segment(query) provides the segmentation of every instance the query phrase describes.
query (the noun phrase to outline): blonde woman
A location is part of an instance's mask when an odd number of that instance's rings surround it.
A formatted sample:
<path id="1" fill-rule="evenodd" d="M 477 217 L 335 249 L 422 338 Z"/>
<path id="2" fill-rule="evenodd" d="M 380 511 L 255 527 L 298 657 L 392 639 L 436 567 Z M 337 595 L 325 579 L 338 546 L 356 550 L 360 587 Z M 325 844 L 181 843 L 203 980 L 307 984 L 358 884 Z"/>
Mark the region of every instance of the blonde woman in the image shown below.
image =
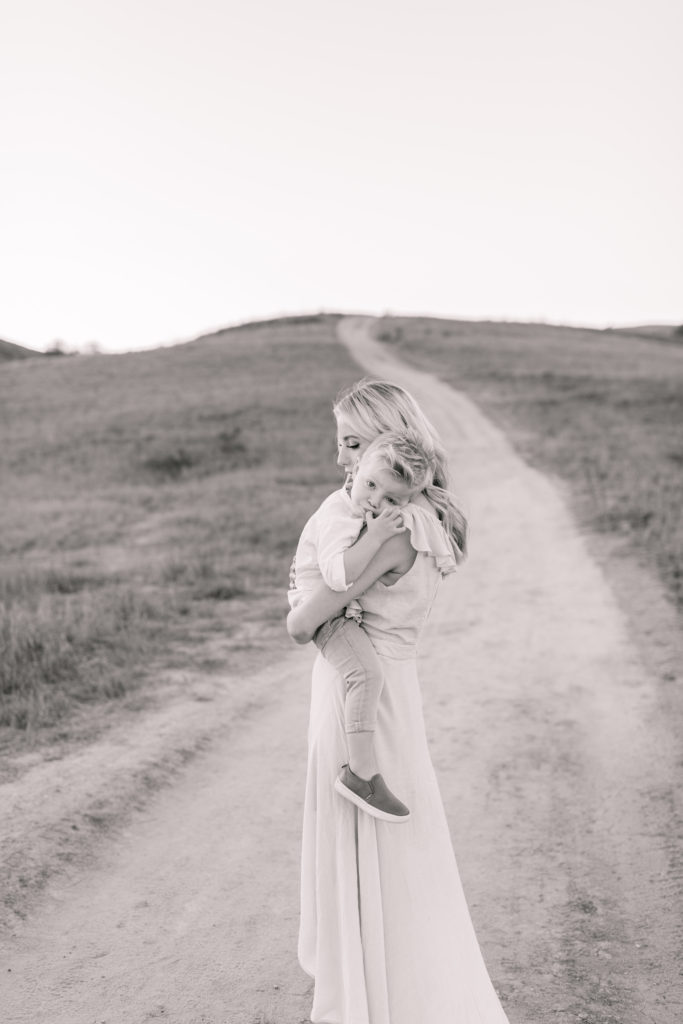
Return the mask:
<path id="1" fill-rule="evenodd" d="M 444 574 L 455 569 L 455 561 L 444 532 L 435 516 L 412 501 L 432 483 L 435 463 L 433 450 L 426 450 L 420 436 L 410 432 L 381 434 L 369 444 L 354 466 L 351 483 L 330 494 L 305 525 L 295 554 L 293 584 L 288 594 L 292 609 L 307 601 L 308 595 L 323 580 L 333 591 L 345 593 L 353 581 L 359 577 L 386 540 L 410 530 L 412 546 L 433 555 Z M 410 809 L 388 788 L 376 759 L 373 741 L 380 695 L 383 685 L 383 671 L 373 644 L 363 626 L 361 605 L 353 600 L 346 609 L 317 629 L 312 640 L 346 684 L 345 725 L 349 757 L 335 782 L 335 789 L 366 813 L 385 821 L 404 823 L 410 819 Z"/>
<path id="2" fill-rule="evenodd" d="M 405 530 L 386 541 L 352 587 L 341 594 L 319 584 L 288 616 L 288 630 L 298 642 L 307 642 L 324 622 L 338 614 L 352 600 L 359 597 L 365 629 L 381 662 L 384 684 L 380 695 L 374 743 L 378 759 L 411 808 L 411 818 L 399 828 L 363 813 L 334 789 L 334 781 L 347 758 L 344 711 L 346 694 L 343 676 L 319 654 L 313 672 L 302 852 L 299 961 L 315 981 L 312 1024 L 508 1024 L 484 965 L 461 886 L 445 815 L 427 745 L 416 665 L 416 644 L 442 577 L 444 566 L 415 531 Z M 461 559 L 466 547 L 466 522 L 449 496 L 447 463 L 438 435 L 407 391 L 386 381 L 362 381 L 343 395 L 334 406 L 340 466 L 348 471 L 380 433 L 406 431 L 417 433 L 434 458 L 432 482 L 414 500 L 441 526 L 453 563 Z"/>

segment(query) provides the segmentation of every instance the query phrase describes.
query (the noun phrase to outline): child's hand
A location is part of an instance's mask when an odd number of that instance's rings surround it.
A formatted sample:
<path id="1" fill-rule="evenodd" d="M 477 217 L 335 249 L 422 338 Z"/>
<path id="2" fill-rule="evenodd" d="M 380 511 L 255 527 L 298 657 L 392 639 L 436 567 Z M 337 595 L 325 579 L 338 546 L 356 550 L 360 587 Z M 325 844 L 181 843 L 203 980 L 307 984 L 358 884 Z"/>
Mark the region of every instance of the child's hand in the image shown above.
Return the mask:
<path id="1" fill-rule="evenodd" d="M 368 534 L 382 543 L 392 537 L 405 531 L 408 528 L 404 525 L 403 517 L 399 508 L 386 508 L 375 517 L 371 511 L 366 514 L 366 525 Z"/>

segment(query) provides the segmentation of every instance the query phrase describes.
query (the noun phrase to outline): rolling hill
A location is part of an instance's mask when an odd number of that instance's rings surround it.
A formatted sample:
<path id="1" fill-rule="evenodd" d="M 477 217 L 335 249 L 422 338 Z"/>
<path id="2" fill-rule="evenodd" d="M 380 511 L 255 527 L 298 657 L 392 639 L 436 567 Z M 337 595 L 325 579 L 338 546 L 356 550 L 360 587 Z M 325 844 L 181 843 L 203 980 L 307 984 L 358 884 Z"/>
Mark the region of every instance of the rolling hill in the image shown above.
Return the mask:
<path id="1" fill-rule="evenodd" d="M 45 353 L 35 350 L 10 342 L 0 339 L 0 361 L 31 358 L 32 357 L 45 355 Z"/>

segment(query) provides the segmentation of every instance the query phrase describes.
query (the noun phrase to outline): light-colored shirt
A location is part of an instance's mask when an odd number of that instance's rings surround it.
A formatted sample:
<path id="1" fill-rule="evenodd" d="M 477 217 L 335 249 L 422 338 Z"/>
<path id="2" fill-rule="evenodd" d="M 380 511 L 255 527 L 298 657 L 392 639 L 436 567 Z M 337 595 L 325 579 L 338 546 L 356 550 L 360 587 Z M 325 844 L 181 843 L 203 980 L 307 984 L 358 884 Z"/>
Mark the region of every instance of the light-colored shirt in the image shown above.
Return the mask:
<path id="1" fill-rule="evenodd" d="M 364 522 L 363 513 L 354 506 L 347 491 L 343 488 L 327 497 L 305 525 L 299 540 L 295 557 L 295 585 L 288 593 L 290 607 L 296 607 L 322 581 L 334 591 L 342 592 L 348 589 L 353 581 L 347 582 L 344 564 L 344 553 L 357 539 Z"/>

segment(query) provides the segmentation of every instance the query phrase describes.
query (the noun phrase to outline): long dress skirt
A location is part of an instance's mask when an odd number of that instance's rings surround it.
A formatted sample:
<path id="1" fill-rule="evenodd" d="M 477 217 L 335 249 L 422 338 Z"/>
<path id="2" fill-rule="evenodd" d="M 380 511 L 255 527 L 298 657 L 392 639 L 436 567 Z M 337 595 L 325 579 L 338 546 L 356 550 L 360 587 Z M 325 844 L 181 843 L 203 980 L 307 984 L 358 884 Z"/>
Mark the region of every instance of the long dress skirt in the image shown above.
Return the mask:
<path id="1" fill-rule="evenodd" d="M 411 820 L 401 824 L 381 822 L 358 810 L 333 789 L 334 779 L 347 756 L 344 734 L 344 682 L 320 654 L 314 664 L 309 735 L 309 756 L 304 813 L 299 958 L 302 968 L 316 980 L 311 1022 L 323 1024 L 507 1024 L 507 1019 L 487 973 L 462 889 L 441 797 L 427 745 L 414 648 L 398 649 L 400 657 L 380 655 L 385 674 L 375 741 L 379 764 L 390 787 L 411 807 Z"/>

